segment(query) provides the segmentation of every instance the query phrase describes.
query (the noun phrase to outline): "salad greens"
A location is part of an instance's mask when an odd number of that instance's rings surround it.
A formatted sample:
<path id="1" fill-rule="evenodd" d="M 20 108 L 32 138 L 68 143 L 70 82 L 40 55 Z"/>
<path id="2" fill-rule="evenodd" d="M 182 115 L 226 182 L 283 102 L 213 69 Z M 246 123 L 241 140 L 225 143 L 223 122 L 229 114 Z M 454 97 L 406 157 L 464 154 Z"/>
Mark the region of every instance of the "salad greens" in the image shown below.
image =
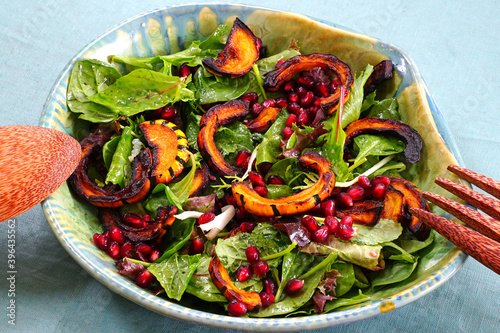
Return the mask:
<path id="1" fill-rule="evenodd" d="M 432 232 L 426 239 L 418 239 L 399 221 L 382 218 L 374 226 L 355 224 L 356 235 L 347 241 L 332 234 L 320 243 L 296 220 L 280 220 L 284 227 L 280 228 L 273 224 L 276 219 L 264 219 L 244 214 L 244 209 L 213 239 L 207 239 L 197 218 L 203 213 L 217 213 L 221 202 L 227 202 L 232 180 L 242 181 L 247 177 L 213 177 L 203 196 L 190 198 L 190 190 L 203 159 L 197 142 L 202 116 L 213 103 L 221 103 L 239 98 L 248 93 L 255 93 L 260 103 L 267 97 L 273 99 L 283 96 L 283 92 L 264 92 L 261 81 L 278 63 L 301 54 L 296 46 L 277 54 L 261 57 L 249 73 L 235 78 L 216 76 L 201 66 L 204 58 L 215 58 L 224 48 L 231 27 L 222 24 L 205 41 L 194 41 L 184 50 L 176 53 L 148 58 L 134 58 L 122 56 L 111 56 L 108 63 L 95 60 L 82 60 L 75 64 L 68 83 L 67 106 L 84 123 L 113 123 L 121 129 L 102 146 L 102 159 L 106 173 L 104 178 L 94 169 L 89 170 L 98 186 L 115 185 L 122 189 L 130 182 L 133 158 L 148 145 L 138 126 L 153 111 L 174 105 L 181 112 L 176 124 L 184 131 L 191 150 L 190 158 L 181 175 L 171 184 L 156 184 L 142 202 L 122 207 L 121 211 L 156 218 L 158 207 L 174 205 L 180 213 L 185 211 L 193 217 L 178 219 L 166 228 L 166 233 L 158 247 L 162 254 L 150 263 L 142 257 L 125 261 L 124 265 L 143 265 L 156 279 L 154 286 L 169 298 L 181 302 L 186 293 L 209 303 L 207 310 L 224 312 L 228 302 L 224 289 L 220 290 L 211 278 L 209 268 L 212 254 L 220 259 L 236 287 L 251 292 L 265 292 L 262 276 L 254 275 L 245 282 L 235 281 L 238 268 L 249 264 L 245 250 L 254 246 L 271 269 L 265 276 L 273 279 L 277 284 L 274 303 L 248 315 L 256 317 L 289 316 L 330 312 L 373 299 L 428 270 L 432 263 L 443 256 L 439 241 Z M 342 97 L 337 112 L 320 120 L 326 134 L 308 140 L 305 148 L 317 152 L 329 161 L 339 187 L 353 185 L 361 174 L 399 176 L 408 168 L 402 156 L 406 144 L 398 138 L 374 134 L 356 136 L 349 156 L 345 156 L 346 126 L 361 118 L 368 117 L 399 120 L 398 104 L 395 98 L 376 100 L 376 91 L 365 97 L 363 87 L 375 69 L 368 64 L 365 69 L 356 75 L 346 101 Z M 286 198 L 314 184 L 319 179 L 315 172 L 301 168 L 296 157 L 282 158 L 283 149 L 294 149 L 313 131 L 314 127 L 293 125 L 294 132 L 286 143 L 282 134 L 292 113 L 284 106 L 268 129 L 262 133 L 252 133 L 243 122 L 236 121 L 219 127 L 214 136 L 215 145 L 226 161 L 235 166 L 240 151 L 254 151 L 255 169 L 250 165 L 248 170 L 259 170 L 267 165 L 264 180 L 267 184 L 272 177 L 281 179 L 284 183 L 268 183 L 266 196 L 271 199 Z M 286 286 L 293 279 L 300 279 L 305 284 L 298 295 L 287 296 Z M 233 233 L 231 227 L 249 221 L 256 224 L 252 230 Z M 203 239 L 204 247 L 194 255 L 191 249 L 193 238 Z M 190 66 L 190 75 L 180 77 L 179 66 Z M 318 218 L 319 228 L 326 225 L 325 218 Z M 221 305 L 218 311 L 214 304 Z"/>

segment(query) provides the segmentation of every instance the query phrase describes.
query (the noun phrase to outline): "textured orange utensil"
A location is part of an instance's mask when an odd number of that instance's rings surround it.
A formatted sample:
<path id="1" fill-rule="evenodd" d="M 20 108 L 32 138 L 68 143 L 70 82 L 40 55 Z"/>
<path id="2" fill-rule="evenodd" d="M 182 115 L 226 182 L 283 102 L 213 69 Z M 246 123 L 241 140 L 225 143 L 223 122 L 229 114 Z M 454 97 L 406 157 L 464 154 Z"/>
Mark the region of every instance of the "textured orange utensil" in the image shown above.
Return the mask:
<path id="1" fill-rule="evenodd" d="M 0 221 L 6 220 L 27 211 L 47 197 L 59 187 L 73 172 L 81 158 L 81 151 L 80 144 L 70 136 L 53 129 L 35 126 L 22 125 L 0 127 Z"/>

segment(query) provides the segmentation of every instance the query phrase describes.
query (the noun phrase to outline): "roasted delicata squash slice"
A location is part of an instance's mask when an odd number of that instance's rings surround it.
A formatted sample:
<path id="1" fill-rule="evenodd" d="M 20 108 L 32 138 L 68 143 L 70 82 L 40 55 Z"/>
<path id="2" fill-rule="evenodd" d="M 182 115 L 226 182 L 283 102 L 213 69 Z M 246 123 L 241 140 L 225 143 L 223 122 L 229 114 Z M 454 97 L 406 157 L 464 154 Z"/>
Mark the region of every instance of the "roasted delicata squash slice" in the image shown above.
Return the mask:
<path id="1" fill-rule="evenodd" d="M 245 208 L 248 212 L 257 216 L 274 217 L 274 216 L 291 215 L 305 212 L 313 208 L 329 196 L 333 191 L 335 184 L 335 176 L 331 169 L 330 162 L 316 152 L 306 151 L 299 159 L 299 164 L 305 168 L 311 168 L 318 172 L 319 178 L 315 184 L 308 188 L 300 192 L 290 196 L 277 199 L 269 199 L 261 196 L 246 182 L 237 182 L 232 184 L 232 191 L 235 199 L 238 206 Z"/>
<path id="2" fill-rule="evenodd" d="M 101 207 L 115 208 L 120 207 L 126 204 L 136 203 L 145 198 L 148 193 L 151 186 L 149 176 L 152 160 L 151 153 L 149 149 L 144 150 L 138 155 L 134 159 L 132 163 L 132 178 L 129 184 L 121 190 L 116 190 L 116 186 L 106 186 L 102 188 L 98 186 L 90 180 L 87 174 L 90 166 L 90 162 L 96 160 L 102 153 L 102 147 L 109 137 L 107 134 L 100 133 L 98 134 L 91 134 L 85 138 L 80 142 L 82 149 L 82 159 L 72 175 L 68 179 L 70 186 L 77 195 L 85 199 L 93 205 Z"/>
<path id="3" fill-rule="evenodd" d="M 370 226 L 373 226 L 377 224 L 383 210 L 383 202 L 371 200 L 364 200 L 360 201 L 354 202 L 353 206 L 345 209 L 335 209 L 335 216 L 341 218 L 345 216 L 351 216 L 354 223 L 359 224 Z"/>
<path id="4" fill-rule="evenodd" d="M 215 59 L 211 58 L 206 58 L 202 60 L 202 64 L 211 73 L 218 76 L 231 76 L 232 78 L 241 76 L 247 73 L 251 70 L 253 65 L 259 58 L 260 50 L 262 43 L 260 39 L 256 37 L 250 29 L 238 18 L 236 18 L 233 25 L 224 48 L 221 53 L 219 53 Z"/>
<path id="5" fill-rule="evenodd" d="M 259 294 L 256 292 L 248 292 L 242 289 L 237 288 L 232 281 L 228 273 L 220 259 L 216 256 L 213 256 L 209 265 L 209 272 L 215 285 L 218 289 L 229 301 L 236 300 L 246 305 L 249 312 L 256 312 L 261 308 L 262 304 Z"/>
<path id="6" fill-rule="evenodd" d="M 250 121 L 246 124 L 247 128 L 252 132 L 263 132 L 267 130 L 274 122 L 281 111 L 280 108 L 271 107 L 267 107 L 254 119 Z"/>
<path id="7" fill-rule="evenodd" d="M 392 185 L 389 185 L 386 191 L 383 208 L 383 210 L 380 216 L 381 219 L 390 219 L 402 223 L 405 217 L 405 211 L 404 209 L 406 204 L 404 195 L 399 191 L 395 189 Z"/>
<path id="8" fill-rule="evenodd" d="M 210 177 L 210 171 L 206 163 L 205 162 L 201 162 L 200 164 L 200 168 L 197 169 L 194 176 L 191 186 L 189 196 L 190 197 L 200 196 L 207 187 L 209 184 L 210 180 L 209 175 Z"/>
<path id="9" fill-rule="evenodd" d="M 412 127 L 400 121 L 393 119 L 381 119 L 372 117 L 368 117 L 353 122 L 347 126 L 345 132 L 346 136 L 345 143 L 345 147 L 348 147 L 356 136 L 363 134 L 369 134 L 394 136 L 403 140 L 406 145 L 403 153 L 407 162 L 413 164 L 419 161 L 422 147 L 422 137 Z"/>
<path id="10" fill-rule="evenodd" d="M 330 54 L 313 53 L 308 55 L 298 55 L 291 58 L 282 63 L 274 70 L 267 73 L 263 83 L 263 87 L 270 91 L 276 91 L 296 74 L 303 71 L 309 71 L 315 67 L 319 67 L 329 72 L 334 74 L 339 78 L 341 85 L 345 87 L 347 94 L 345 97 L 345 102 L 348 99 L 351 86 L 355 82 L 350 67 L 335 56 Z M 326 112 L 331 114 L 336 110 L 340 99 L 341 89 L 337 89 L 332 95 L 320 98 L 320 105 Z"/>
<path id="11" fill-rule="evenodd" d="M 218 127 L 235 121 L 244 119 L 249 114 L 249 105 L 248 101 L 238 100 L 233 100 L 223 104 L 214 106 L 207 111 L 203 116 L 200 123 L 200 130 L 198 136 L 198 145 L 202 155 L 212 169 L 220 176 L 226 176 L 243 175 L 244 169 L 230 165 L 224 158 L 215 145 L 214 136 L 217 131 Z"/>
<path id="12" fill-rule="evenodd" d="M 169 183 L 183 171 L 185 165 L 189 159 L 188 142 L 184 133 L 173 123 L 161 119 L 159 120 L 146 121 L 138 125 L 152 150 L 153 162 L 151 173 L 151 177 L 156 183 Z"/>

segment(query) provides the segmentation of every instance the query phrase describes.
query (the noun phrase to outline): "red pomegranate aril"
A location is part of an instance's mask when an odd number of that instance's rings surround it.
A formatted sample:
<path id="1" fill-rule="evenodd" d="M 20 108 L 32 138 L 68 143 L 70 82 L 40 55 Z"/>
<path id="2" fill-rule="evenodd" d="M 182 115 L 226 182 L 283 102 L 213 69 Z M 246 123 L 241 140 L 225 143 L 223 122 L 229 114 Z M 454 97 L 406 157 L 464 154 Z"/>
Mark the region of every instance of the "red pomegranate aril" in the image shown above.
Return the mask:
<path id="1" fill-rule="evenodd" d="M 336 199 L 338 203 L 342 206 L 348 207 L 352 207 L 353 205 L 353 201 L 352 197 L 348 194 L 344 192 L 341 192 L 337 197 Z"/>
<path id="2" fill-rule="evenodd" d="M 371 181 L 371 185 L 374 186 L 381 183 L 385 185 L 387 187 L 390 183 L 390 178 L 386 176 L 383 176 L 380 175 L 373 177 Z"/>
<path id="3" fill-rule="evenodd" d="M 273 164 L 269 162 L 261 162 L 258 167 L 258 171 L 264 176 L 266 175 L 269 170 L 272 166 Z"/>
<path id="4" fill-rule="evenodd" d="M 136 284 L 141 287 L 144 288 L 149 288 L 154 281 L 155 280 L 155 276 L 149 271 L 145 269 L 138 274 L 135 280 Z"/>
<path id="5" fill-rule="evenodd" d="M 262 106 L 265 108 L 274 107 L 276 105 L 276 101 L 273 99 L 267 99 L 262 102 Z"/>
<path id="6" fill-rule="evenodd" d="M 276 99 L 276 107 L 282 108 L 286 108 L 288 105 L 288 101 L 287 99 L 283 97 L 280 97 Z"/>
<path id="7" fill-rule="evenodd" d="M 252 232 L 254 228 L 255 228 L 257 224 L 254 222 L 243 222 L 242 224 L 241 222 L 240 228 L 243 232 L 247 232 L 248 233 Z"/>
<path id="8" fill-rule="evenodd" d="M 314 89 L 317 94 L 322 97 L 325 97 L 329 95 L 330 94 L 329 91 L 328 87 L 325 83 L 321 82 L 320 82 L 316 84 Z"/>
<path id="9" fill-rule="evenodd" d="M 320 110 L 320 107 L 316 105 L 312 106 L 308 109 L 309 114 L 313 119 L 315 117 L 317 112 Z M 316 98 L 315 102 L 317 100 Z"/>
<path id="10" fill-rule="evenodd" d="M 134 245 L 131 242 L 127 241 L 121 246 L 121 256 L 124 257 L 131 257 L 131 253 L 130 252 L 134 249 Z"/>
<path id="11" fill-rule="evenodd" d="M 245 282 L 252 278 L 253 274 L 253 269 L 251 265 L 240 265 L 242 266 L 238 267 L 236 274 L 236 277 L 239 282 Z"/>
<path id="12" fill-rule="evenodd" d="M 150 262 L 154 262 L 160 258 L 161 256 L 161 252 L 157 249 L 153 249 L 150 254 L 149 256 L 149 260 Z"/>
<path id="13" fill-rule="evenodd" d="M 122 222 L 127 225 L 131 227 L 137 228 L 141 228 L 143 227 L 143 223 L 142 219 L 139 215 L 132 213 L 125 213 L 123 216 Z"/>
<path id="14" fill-rule="evenodd" d="M 295 278 L 288 281 L 288 282 L 285 287 L 285 292 L 288 296 L 292 296 L 291 297 L 296 295 L 301 291 L 304 286 L 304 280 L 303 280 Z"/>
<path id="15" fill-rule="evenodd" d="M 253 264 L 254 272 L 255 274 L 259 276 L 263 276 L 269 271 L 269 267 L 268 263 L 264 260 L 260 260 Z"/>
<path id="16" fill-rule="evenodd" d="M 204 244 L 203 240 L 199 238 L 196 238 L 191 241 L 188 252 L 190 255 L 194 255 L 203 253 L 205 248 L 204 249 Z"/>
<path id="17" fill-rule="evenodd" d="M 280 59 L 276 64 L 275 68 L 276 67 L 277 68 L 287 60 L 284 59 Z"/>
<path id="18" fill-rule="evenodd" d="M 309 91 L 304 88 L 305 87 L 299 86 L 295 91 L 299 97 L 301 97 L 305 95 L 305 94 Z"/>
<path id="19" fill-rule="evenodd" d="M 142 253 L 140 254 L 146 255 L 150 253 L 151 253 L 152 249 L 151 246 L 143 243 L 140 243 L 136 245 L 136 251 Z"/>
<path id="20" fill-rule="evenodd" d="M 247 308 L 245 304 L 239 301 L 235 300 L 231 300 L 228 305 L 228 312 L 231 316 L 240 317 L 246 314 L 247 310 Z"/>
<path id="21" fill-rule="evenodd" d="M 245 251 L 245 253 L 247 260 L 250 264 L 254 264 L 260 260 L 260 253 L 258 249 L 254 246 L 248 246 Z"/>
<path id="22" fill-rule="evenodd" d="M 200 225 L 208 223 L 215 219 L 215 214 L 210 212 L 209 213 L 205 213 L 200 216 L 198 220 L 198 222 Z"/>
<path id="23" fill-rule="evenodd" d="M 178 112 L 177 108 L 174 106 L 166 106 L 162 108 L 161 117 L 162 118 L 167 120 L 171 120 L 175 118 L 177 116 Z"/>
<path id="24" fill-rule="evenodd" d="M 104 235 L 96 233 L 93 236 L 93 240 L 96 246 L 102 251 L 107 251 L 109 247 L 110 243 L 109 238 Z"/>
<path id="25" fill-rule="evenodd" d="M 352 227 L 341 223 L 339 226 L 339 228 L 336 234 L 337 237 L 343 240 L 350 240 L 354 235 L 355 237 L 356 232 Z"/>
<path id="26" fill-rule="evenodd" d="M 263 308 L 268 307 L 271 305 L 275 302 L 275 297 L 273 294 L 266 292 L 261 292 L 259 295 L 261 300 L 262 306 Z"/>
<path id="27" fill-rule="evenodd" d="M 335 212 L 335 204 L 333 200 L 330 199 L 325 201 L 320 204 L 320 208 L 323 214 L 328 217 L 329 216 L 333 216 Z"/>
<path id="28" fill-rule="evenodd" d="M 297 83 L 300 85 L 304 86 L 306 88 L 311 88 L 314 86 L 314 82 L 311 77 L 307 76 L 299 76 L 297 79 Z"/>
<path id="29" fill-rule="evenodd" d="M 292 135 L 294 131 L 293 130 L 291 127 L 285 127 L 282 132 L 283 138 L 286 140 L 288 140 Z"/>
<path id="30" fill-rule="evenodd" d="M 236 210 L 235 215 L 235 219 L 238 221 L 243 221 L 247 219 L 248 217 L 248 212 L 242 207 L 238 207 Z"/>
<path id="31" fill-rule="evenodd" d="M 123 244 L 125 241 L 125 236 L 123 232 L 120 228 L 116 227 L 112 227 L 109 231 L 109 237 L 111 241 L 114 241 L 118 243 L 119 244 Z"/>
<path id="32" fill-rule="evenodd" d="M 281 177 L 277 175 L 270 175 L 268 178 L 267 182 L 268 184 L 279 185 L 285 185 L 285 182 L 282 177 Z"/>
<path id="33" fill-rule="evenodd" d="M 180 66 L 179 71 L 180 77 L 187 77 L 190 73 L 191 75 L 191 70 L 189 66 L 185 63 Z"/>
<path id="34" fill-rule="evenodd" d="M 153 220 L 150 215 L 147 214 L 142 216 L 142 221 L 146 223 L 152 222 Z"/>
<path id="35" fill-rule="evenodd" d="M 249 175 L 249 179 L 254 186 L 266 186 L 266 184 L 263 177 L 260 173 L 254 171 L 250 171 L 248 177 Z"/>
<path id="36" fill-rule="evenodd" d="M 285 92 L 291 92 L 295 89 L 296 83 L 293 81 L 290 81 L 286 82 L 283 88 Z"/>
<path id="37" fill-rule="evenodd" d="M 336 234 L 338 231 L 340 224 L 340 222 L 333 216 L 327 216 L 324 222 L 328 229 L 331 234 Z"/>
<path id="38" fill-rule="evenodd" d="M 302 218 L 300 223 L 312 234 L 313 233 L 320 228 L 319 227 L 319 226 L 316 219 L 312 216 L 311 215 L 307 215 Z"/>
<path id="39" fill-rule="evenodd" d="M 336 197 L 337 196 L 342 192 L 342 188 L 337 187 L 335 188 L 334 188 L 331 194 L 332 197 Z"/>
<path id="40" fill-rule="evenodd" d="M 286 127 L 290 127 L 290 129 L 293 125 L 293 124 L 297 123 L 298 118 L 297 115 L 293 114 L 290 114 L 287 119 L 285 125 Z"/>
<path id="41" fill-rule="evenodd" d="M 337 78 L 336 78 L 332 80 L 330 84 L 330 89 L 332 94 L 341 84 L 341 81 Z"/>
<path id="42" fill-rule="evenodd" d="M 250 107 L 258 101 L 258 97 L 257 93 L 253 92 L 249 92 L 249 93 L 243 95 L 239 98 L 242 100 L 248 101 Z"/>
<path id="43" fill-rule="evenodd" d="M 378 201 L 383 201 L 385 197 L 385 192 L 386 194 L 387 187 L 385 184 L 381 183 L 377 184 L 373 187 L 371 195 L 372 195 L 372 199 Z"/>
<path id="44" fill-rule="evenodd" d="M 262 279 L 263 291 L 264 291 L 273 295 L 276 295 L 278 288 L 278 287 L 274 279 L 267 277 L 269 278 L 266 278 Z"/>
<path id="45" fill-rule="evenodd" d="M 110 231 L 108 230 L 104 232 L 103 235 L 107 237 L 109 240 L 110 236 Z"/>
<path id="46" fill-rule="evenodd" d="M 290 102 L 287 108 L 287 110 L 291 113 L 298 115 L 300 113 L 301 109 L 301 108 L 297 102 Z"/>
<path id="47" fill-rule="evenodd" d="M 342 218 L 340 222 L 340 224 L 346 225 L 350 227 L 354 226 L 353 225 L 354 220 L 353 219 L 351 216 L 348 215 L 343 217 Z"/>
<path id="48" fill-rule="evenodd" d="M 288 95 L 288 99 L 290 103 L 297 103 L 299 101 L 299 97 L 297 93 L 293 92 L 292 92 Z"/>
<path id="49" fill-rule="evenodd" d="M 238 151 L 235 161 L 236 165 L 242 168 L 246 169 L 248 168 L 248 164 L 250 160 L 251 152 L 250 150 L 240 150 L 242 151 Z"/>
<path id="50" fill-rule="evenodd" d="M 263 105 L 259 103 L 256 103 L 252 105 L 251 110 L 252 116 L 257 117 L 259 116 L 262 111 L 263 111 L 264 107 Z"/>
<path id="51" fill-rule="evenodd" d="M 329 234 L 329 230 L 328 226 L 322 226 L 312 234 L 312 240 L 317 243 L 325 243 L 327 238 Z"/>
<path id="52" fill-rule="evenodd" d="M 301 111 L 298 116 L 298 118 L 297 125 L 300 126 L 304 125 L 308 125 L 310 121 L 310 119 L 309 115 L 307 111 Z"/>
<path id="53" fill-rule="evenodd" d="M 370 190 L 372 186 L 371 187 L 371 183 L 368 177 L 364 175 L 362 175 L 358 177 L 358 181 L 357 184 L 365 190 Z"/>
<path id="54" fill-rule="evenodd" d="M 226 201 L 226 203 L 229 205 L 234 205 L 232 206 L 236 205 L 236 200 L 233 195 L 229 195 Z"/>
<path id="55" fill-rule="evenodd" d="M 113 259 L 117 259 L 121 258 L 121 255 L 120 246 L 117 241 L 112 241 L 114 242 L 111 242 L 107 251 L 108 255 Z"/>
<path id="56" fill-rule="evenodd" d="M 305 95 L 301 97 L 299 102 L 300 106 L 304 108 L 308 108 L 314 105 L 314 101 L 315 99 L 314 95 L 312 91 L 308 91 Z"/>
<path id="57" fill-rule="evenodd" d="M 262 186 L 258 186 L 253 189 L 259 194 L 259 195 L 263 197 L 267 197 L 268 191 L 268 189 L 266 187 Z"/>
<path id="58" fill-rule="evenodd" d="M 359 201 L 363 199 L 364 199 L 365 193 L 364 189 L 360 186 L 354 185 L 347 189 L 346 194 L 347 194 L 351 197 L 353 201 Z"/>

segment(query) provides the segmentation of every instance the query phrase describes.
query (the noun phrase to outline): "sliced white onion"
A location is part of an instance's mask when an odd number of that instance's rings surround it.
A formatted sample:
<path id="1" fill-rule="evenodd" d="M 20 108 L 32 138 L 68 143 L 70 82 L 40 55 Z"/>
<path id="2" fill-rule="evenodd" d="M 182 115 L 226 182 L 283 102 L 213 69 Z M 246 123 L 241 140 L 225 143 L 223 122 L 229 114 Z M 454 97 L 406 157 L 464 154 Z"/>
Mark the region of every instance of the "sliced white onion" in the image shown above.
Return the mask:
<path id="1" fill-rule="evenodd" d="M 203 213 L 196 211 L 184 211 L 183 213 L 176 215 L 174 215 L 176 219 L 184 220 L 188 218 L 199 218 Z"/>

